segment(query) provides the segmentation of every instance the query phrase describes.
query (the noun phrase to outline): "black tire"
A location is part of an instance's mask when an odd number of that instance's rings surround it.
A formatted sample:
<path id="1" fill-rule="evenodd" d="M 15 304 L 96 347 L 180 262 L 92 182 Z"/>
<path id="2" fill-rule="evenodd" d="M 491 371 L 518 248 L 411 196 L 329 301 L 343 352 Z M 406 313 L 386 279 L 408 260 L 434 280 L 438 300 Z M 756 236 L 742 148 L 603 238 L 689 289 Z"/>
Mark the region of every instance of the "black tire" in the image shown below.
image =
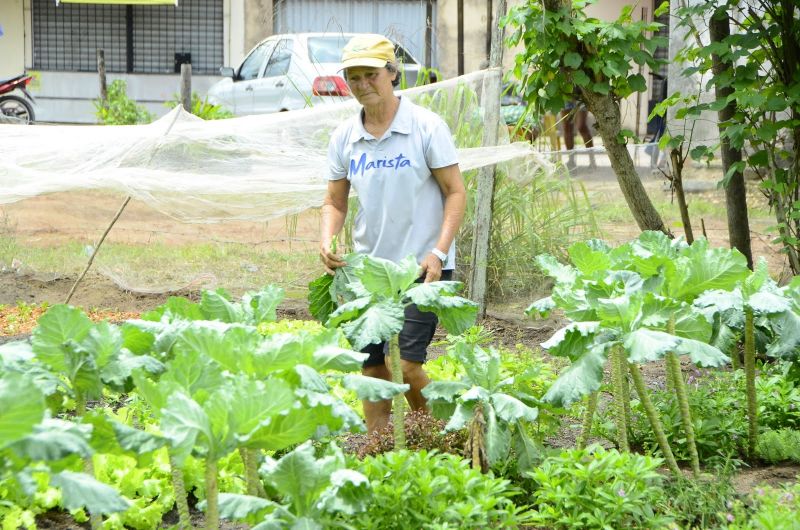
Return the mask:
<path id="1" fill-rule="evenodd" d="M 15 95 L 8 95 L 0 97 L 0 114 L 14 118 L 15 118 L 25 123 L 32 123 L 35 119 L 33 108 L 31 107 L 30 103 L 23 98 Z"/>

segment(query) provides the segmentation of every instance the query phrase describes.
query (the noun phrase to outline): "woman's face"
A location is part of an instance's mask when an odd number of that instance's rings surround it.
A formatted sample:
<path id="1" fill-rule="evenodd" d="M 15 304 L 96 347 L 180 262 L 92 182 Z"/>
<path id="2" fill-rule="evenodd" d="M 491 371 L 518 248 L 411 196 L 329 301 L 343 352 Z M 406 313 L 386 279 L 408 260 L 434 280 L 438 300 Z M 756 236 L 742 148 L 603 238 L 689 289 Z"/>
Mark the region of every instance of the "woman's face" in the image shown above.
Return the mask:
<path id="1" fill-rule="evenodd" d="M 348 68 L 346 72 L 346 79 L 353 95 L 362 105 L 367 106 L 381 104 L 389 100 L 393 97 L 393 87 L 392 82 L 397 73 L 391 73 L 385 68 L 363 67 L 360 66 Z"/>

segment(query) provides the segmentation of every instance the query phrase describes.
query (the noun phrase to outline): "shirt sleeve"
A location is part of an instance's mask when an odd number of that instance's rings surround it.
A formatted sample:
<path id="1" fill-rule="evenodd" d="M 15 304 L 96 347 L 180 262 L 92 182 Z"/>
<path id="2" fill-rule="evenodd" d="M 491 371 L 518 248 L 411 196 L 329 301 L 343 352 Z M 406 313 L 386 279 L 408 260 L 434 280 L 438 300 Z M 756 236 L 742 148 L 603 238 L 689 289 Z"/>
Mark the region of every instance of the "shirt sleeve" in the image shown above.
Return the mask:
<path id="1" fill-rule="evenodd" d="M 327 167 L 324 176 L 326 180 L 334 181 L 342 179 L 347 177 L 347 167 L 344 161 L 344 155 L 342 147 L 342 127 L 335 130 L 330 139 L 328 148 Z"/>
<path id="2" fill-rule="evenodd" d="M 434 169 L 451 166 L 458 163 L 457 151 L 450 131 L 447 125 L 443 121 L 439 121 L 431 130 L 430 136 L 425 153 L 425 157 L 428 167 Z"/>

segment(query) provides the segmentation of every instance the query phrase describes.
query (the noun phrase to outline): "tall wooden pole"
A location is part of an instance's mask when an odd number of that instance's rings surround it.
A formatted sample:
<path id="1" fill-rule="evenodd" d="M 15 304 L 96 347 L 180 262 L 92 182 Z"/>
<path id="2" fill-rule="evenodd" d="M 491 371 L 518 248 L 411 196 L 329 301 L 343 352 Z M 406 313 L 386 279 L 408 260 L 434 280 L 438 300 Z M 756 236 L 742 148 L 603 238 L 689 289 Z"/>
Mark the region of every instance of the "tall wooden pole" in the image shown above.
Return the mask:
<path id="1" fill-rule="evenodd" d="M 104 107 L 106 107 L 108 103 L 107 83 L 106 74 L 106 69 L 103 49 L 97 49 L 97 65 L 100 87 L 100 99 Z"/>
<path id="2" fill-rule="evenodd" d="M 464 75 L 465 71 L 464 66 L 464 0 L 458 0 L 457 3 L 457 73 L 459 76 Z"/>
<path id="3" fill-rule="evenodd" d="M 183 108 L 191 114 L 192 108 L 191 96 L 192 92 L 191 81 L 192 69 L 191 64 L 183 63 L 185 64 L 181 64 L 181 100 Z"/>
<path id="4" fill-rule="evenodd" d="M 470 284 L 470 296 L 479 306 L 478 318 L 484 318 L 486 311 L 486 285 L 493 198 L 495 183 L 495 166 L 481 168 L 477 181 L 476 208 L 476 217 L 472 256 L 472 273 Z M 497 144 L 502 78 L 503 31 L 497 23 L 492 25 L 492 38 L 489 64 L 490 68 L 484 80 L 482 92 L 482 105 L 485 115 L 483 146 L 493 146 Z M 496 22 L 506 14 L 506 0 L 497 0 Z"/>

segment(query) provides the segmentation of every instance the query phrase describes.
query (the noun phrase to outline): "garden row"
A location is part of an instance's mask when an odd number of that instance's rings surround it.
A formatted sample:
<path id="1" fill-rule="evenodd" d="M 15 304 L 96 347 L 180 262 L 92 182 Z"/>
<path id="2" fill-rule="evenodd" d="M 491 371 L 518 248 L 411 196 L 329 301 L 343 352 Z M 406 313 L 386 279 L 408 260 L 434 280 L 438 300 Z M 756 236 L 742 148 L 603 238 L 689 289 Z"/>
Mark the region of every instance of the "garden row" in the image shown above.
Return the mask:
<path id="1" fill-rule="evenodd" d="M 778 288 L 762 264 L 752 273 L 736 251 L 709 248 L 703 239 L 690 245 L 649 232 L 615 249 L 595 240 L 570 247 L 571 266 L 542 255 L 537 263 L 556 280 L 552 295 L 531 305 L 530 314 L 560 309 L 572 321 L 543 345 L 552 355 L 570 360 L 557 370 L 538 353 L 491 347 L 492 337 L 474 324 L 475 305 L 457 295 L 457 282 L 414 283 L 418 273 L 413 258 L 397 263 L 351 255 L 335 277 L 322 277 L 311 286 L 311 311 L 327 325 L 298 321 L 274 322 L 283 291 L 271 286 L 233 302 L 224 291 L 205 291 L 199 303 L 179 298 L 124 324 L 94 323 L 77 308 L 55 305 L 42 316 L 30 340 L 0 345 L 0 514 L 5 528 L 35 528 L 35 514 L 59 507 L 96 528 L 158 528 L 174 517 L 179 528 L 191 527 L 193 510 L 202 509 L 206 528 L 219 528 L 219 518 L 242 521 L 257 528 L 507 528 L 527 525 L 566 528 L 701 526 L 757 529 L 767 519 L 793 521 L 800 513 L 798 485 L 785 490 L 765 489 L 737 502 L 723 471 L 744 460 L 799 461 L 800 395 L 795 364 L 800 334 L 798 283 Z M 403 421 L 402 394 L 408 386 L 360 376 L 364 344 L 389 340 L 393 356 L 406 303 L 436 312 L 448 332 L 448 354 L 428 365 L 434 381 L 424 391 L 436 419 L 413 414 Z M 363 429 L 358 400 L 396 399 L 393 433 L 379 433 L 353 454 L 351 432 Z M 577 448 L 554 452 L 546 442 L 580 416 L 583 426 Z M 744 342 L 744 370 L 702 371 L 687 385 L 678 356 L 705 367 L 721 367 L 738 358 Z M 653 391 L 643 380 L 639 365 L 666 359 L 667 388 Z M 597 438 L 612 440 L 621 451 L 585 444 Z M 755 372 L 756 351 L 775 361 Z M 696 476 L 684 477 L 677 463 L 686 461 Z M 715 489 L 700 471 L 718 473 Z M 659 472 L 665 462 L 672 475 Z"/>

